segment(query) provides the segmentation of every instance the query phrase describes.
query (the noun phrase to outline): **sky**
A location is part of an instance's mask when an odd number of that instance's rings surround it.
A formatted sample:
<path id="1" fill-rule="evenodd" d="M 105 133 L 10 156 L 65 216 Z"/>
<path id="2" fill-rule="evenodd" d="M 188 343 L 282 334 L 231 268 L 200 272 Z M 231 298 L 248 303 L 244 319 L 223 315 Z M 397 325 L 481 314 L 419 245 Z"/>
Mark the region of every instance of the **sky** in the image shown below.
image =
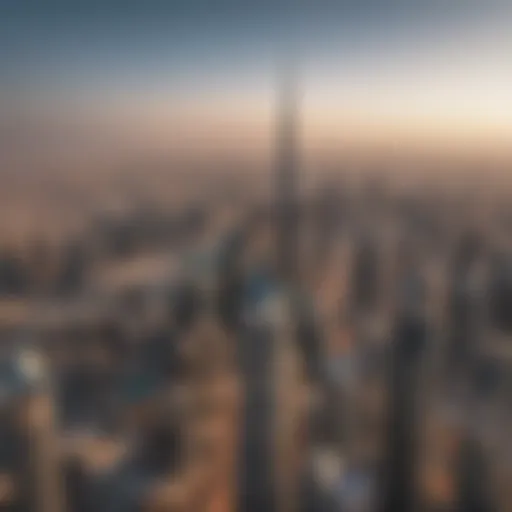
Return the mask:
<path id="1" fill-rule="evenodd" d="M 509 147 L 512 130 L 512 9 L 508 1 L 481 0 L 350 1 L 334 0 L 240 0 L 54 1 L 3 0 L 0 4 L 0 104 L 3 114 L 2 134 L 16 138 L 30 126 L 33 131 L 31 141 L 49 146 L 75 138 L 82 143 L 85 138 L 111 144 L 113 139 L 163 146 L 188 147 L 197 144 L 227 145 L 268 140 L 271 134 L 280 69 L 293 54 L 300 95 L 300 109 L 305 143 L 344 144 L 382 140 L 470 146 L 482 145 Z"/>

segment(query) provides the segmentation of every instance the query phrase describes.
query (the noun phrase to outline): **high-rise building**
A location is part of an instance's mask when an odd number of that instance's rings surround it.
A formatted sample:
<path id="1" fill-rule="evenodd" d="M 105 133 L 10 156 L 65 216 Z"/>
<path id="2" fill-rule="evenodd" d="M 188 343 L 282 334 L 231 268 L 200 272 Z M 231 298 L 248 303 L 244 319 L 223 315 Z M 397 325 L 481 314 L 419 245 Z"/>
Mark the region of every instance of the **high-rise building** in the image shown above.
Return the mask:
<path id="1" fill-rule="evenodd" d="M 239 347 L 239 358 L 243 381 L 245 415 L 241 426 L 243 432 L 241 448 L 240 495 L 239 510 L 247 512 L 264 510 L 271 511 L 283 511 L 295 510 L 293 503 L 297 496 L 304 455 L 307 449 L 307 420 L 304 414 L 304 389 L 291 302 L 282 286 L 264 276 L 253 276 L 247 290 L 245 322 L 240 334 Z"/>
<path id="2" fill-rule="evenodd" d="M 491 318 L 496 328 L 503 332 L 509 333 L 512 329 L 512 261 L 509 254 L 502 252 L 496 255 L 493 265 L 491 280 L 490 300 Z"/>
<path id="3" fill-rule="evenodd" d="M 297 194 L 298 181 L 297 164 L 297 110 L 296 99 L 297 89 L 296 78 L 291 65 L 287 65 L 283 72 L 278 105 L 277 136 L 276 190 L 278 239 L 278 256 L 279 270 L 282 277 L 288 280 L 296 278 L 297 269 L 298 229 L 297 217 L 298 213 Z"/>
<path id="4" fill-rule="evenodd" d="M 356 315 L 373 310 L 378 303 L 380 269 L 379 268 L 380 263 L 377 242 L 372 232 L 366 232 L 361 234 L 356 243 L 354 258 L 354 263 L 352 289 L 352 305 L 353 311 Z"/>
<path id="5" fill-rule="evenodd" d="M 406 302 L 399 313 L 393 340 L 390 387 L 390 406 L 387 437 L 385 449 L 386 454 L 383 472 L 383 485 L 380 510 L 384 512 L 408 512 L 414 509 L 417 498 L 415 489 L 418 464 L 417 454 L 418 442 L 418 413 L 420 384 L 419 375 L 420 364 L 427 339 L 427 325 L 425 319 L 420 315 L 423 291 L 417 289 L 421 282 L 417 276 L 405 276 L 404 288 L 405 292 L 402 300 Z"/>
<path id="6" fill-rule="evenodd" d="M 454 510 L 458 512 L 492 512 L 498 509 L 493 500 L 493 494 L 491 490 L 489 469 L 481 445 L 473 438 L 469 437 L 464 440 L 461 447 L 456 470 L 456 502 Z"/>
<path id="7" fill-rule="evenodd" d="M 248 256 L 253 263 L 244 269 L 244 282 L 242 294 L 243 312 L 241 325 L 238 331 L 238 347 L 245 411 L 241 426 L 242 438 L 240 453 L 239 512 L 286 512 L 297 510 L 300 479 L 304 465 L 304 456 L 308 452 L 309 424 L 304 403 L 306 371 L 310 379 L 316 380 L 320 371 L 317 334 L 310 308 L 301 293 L 293 294 L 298 287 L 299 267 L 297 259 L 298 245 L 298 219 L 295 78 L 289 67 L 284 74 L 279 103 L 276 178 L 277 273 L 273 272 L 268 236 L 268 218 L 257 222 L 263 229 L 257 229 L 250 234 Z"/>
<path id="8" fill-rule="evenodd" d="M 60 479 L 55 419 L 49 376 L 40 353 L 32 348 L 24 348 L 2 357 L 0 365 L 0 472 L 2 476 L 1 487 L 0 506 L 2 510 L 17 510 L 25 512 L 59 512 L 63 510 L 63 497 Z"/>

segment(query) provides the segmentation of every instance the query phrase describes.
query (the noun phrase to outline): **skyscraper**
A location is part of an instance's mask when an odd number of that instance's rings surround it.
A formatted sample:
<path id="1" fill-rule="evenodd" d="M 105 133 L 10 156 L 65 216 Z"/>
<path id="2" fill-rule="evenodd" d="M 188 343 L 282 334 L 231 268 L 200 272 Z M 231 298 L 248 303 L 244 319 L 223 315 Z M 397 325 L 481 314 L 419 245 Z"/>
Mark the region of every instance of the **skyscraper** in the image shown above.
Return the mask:
<path id="1" fill-rule="evenodd" d="M 62 491 L 58 468 L 56 428 L 49 376 L 40 353 L 33 348 L 24 348 L 0 359 L 0 472 L 2 476 L 2 493 L 0 505 L 2 510 L 15 510 L 31 512 L 46 512 L 62 510 Z"/>
<path id="2" fill-rule="evenodd" d="M 427 336 L 427 323 L 421 314 L 423 290 L 423 283 L 414 275 L 406 276 L 404 283 L 404 296 L 401 301 L 405 302 L 399 314 L 393 342 L 390 387 L 390 408 L 384 472 L 384 484 L 382 492 L 380 511 L 385 512 L 408 512 L 414 509 L 416 498 L 415 490 L 417 465 L 418 425 L 418 411 L 419 371 Z"/>
<path id="3" fill-rule="evenodd" d="M 297 108 L 297 87 L 296 78 L 292 62 L 288 61 L 283 70 L 278 99 L 276 185 L 276 208 L 278 232 L 278 265 L 281 276 L 288 280 L 296 278 L 297 269 L 298 227 L 297 217 L 298 213 L 297 202 Z"/>
<path id="4" fill-rule="evenodd" d="M 456 475 L 457 487 L 457 501 L 455 507 L 455 511 L 466 512 L 491 512 L 497 509 L 494 503 L 489 480 L 489 469 L 481 445 L 473 438 L 469 435 L 462 443 L 458 460 Z"/>

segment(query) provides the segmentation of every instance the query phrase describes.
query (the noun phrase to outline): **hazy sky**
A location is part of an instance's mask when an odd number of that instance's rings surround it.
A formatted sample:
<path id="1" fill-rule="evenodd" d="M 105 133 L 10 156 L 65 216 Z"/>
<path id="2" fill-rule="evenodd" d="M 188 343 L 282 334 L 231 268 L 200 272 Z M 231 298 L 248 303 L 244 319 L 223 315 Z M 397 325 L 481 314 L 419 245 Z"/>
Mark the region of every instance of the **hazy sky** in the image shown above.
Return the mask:
<path id="1" fill-rule="evenodd" d="M 3 0 L 0 4 L 0 97 L 10 106 L 22 104 L 29 118 L 57 113 L 102 124 L 111 131 L 132 129 L 164 144 L 179 119 L 179 135 L 203 132 L 228 138 L 243 128 L 249 133 L 263 133 L 270 120 L 276 75 L 283 50 L 293 48 L 299 64 L 304 128 L 309 137 L 408 137 L 479 140 L 486 139 L 510 146 L 512 135 L 512 12 L 511 2 L 458 0 L 361 1 L 323 0 L 271 0 L 95 1 L 43 1 Z"/>

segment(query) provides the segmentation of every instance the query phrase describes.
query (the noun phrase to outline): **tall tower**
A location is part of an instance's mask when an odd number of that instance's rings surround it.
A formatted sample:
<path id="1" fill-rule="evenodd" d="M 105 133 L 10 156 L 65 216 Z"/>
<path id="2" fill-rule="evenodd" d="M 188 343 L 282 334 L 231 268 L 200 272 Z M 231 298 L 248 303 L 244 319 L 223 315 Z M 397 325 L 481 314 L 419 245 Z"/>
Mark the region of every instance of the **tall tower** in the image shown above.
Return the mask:
<path id="1" fill-rule="evenodd" d="M 290 57 L 284 64 L 281 74 L 278 95 L 277 136 L 276 187 L 277 238 L 278 244 L 277 258 L 280 276 L 288 281 L 295 279 L 298 269 L 297 255 L 298 251 L 298 206 L 297 197 L 298 181 L 297 173 L 297 83 L 294 63 Z"/>

